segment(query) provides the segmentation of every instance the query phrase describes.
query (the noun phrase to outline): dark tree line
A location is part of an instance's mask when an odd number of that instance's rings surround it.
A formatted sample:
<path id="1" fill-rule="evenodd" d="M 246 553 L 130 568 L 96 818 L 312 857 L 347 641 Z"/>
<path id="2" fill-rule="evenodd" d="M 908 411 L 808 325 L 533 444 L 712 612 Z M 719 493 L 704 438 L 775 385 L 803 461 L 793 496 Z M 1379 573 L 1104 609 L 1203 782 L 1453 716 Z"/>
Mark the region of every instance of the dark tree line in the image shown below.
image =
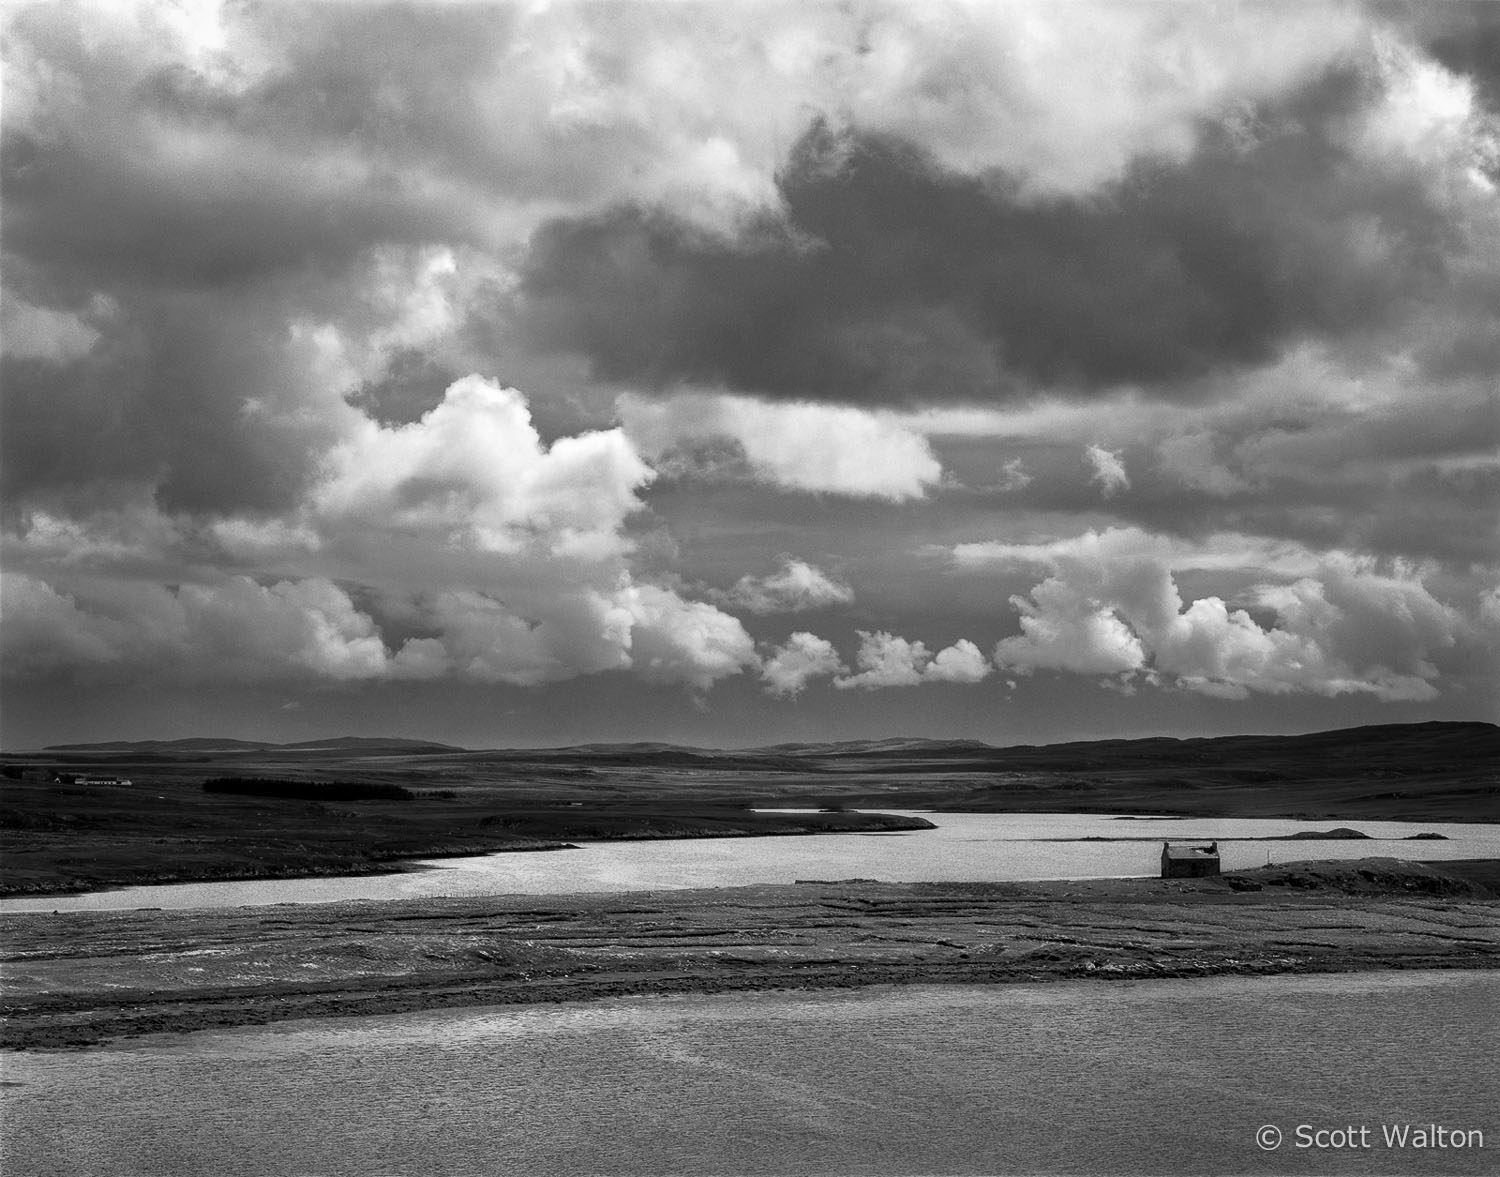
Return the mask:
<path id="1" fill-rule="evenodd" d="M 412 800 L 415 794 L 400 785 L 343 781 L 318 782 L 260 778 L 245 778 L 231 777 L 205 780 L 202 787 L 205 792 L 235 794 L 287 799 L 323 801 L 388 800 Z"/>

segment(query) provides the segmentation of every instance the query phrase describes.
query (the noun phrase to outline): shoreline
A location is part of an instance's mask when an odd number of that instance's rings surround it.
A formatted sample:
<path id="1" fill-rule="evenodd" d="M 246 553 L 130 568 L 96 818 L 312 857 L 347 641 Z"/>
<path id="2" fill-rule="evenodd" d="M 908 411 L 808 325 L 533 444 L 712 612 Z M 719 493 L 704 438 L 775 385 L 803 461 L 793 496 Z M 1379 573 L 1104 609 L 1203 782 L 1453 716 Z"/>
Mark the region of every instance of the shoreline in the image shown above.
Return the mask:
<path id="1" fill-rule="evenodd" d="M 1422 865 L 1389 858 L 1265 868 L 1201 880 L 1120 879 L 1022 884 L 831 882 L 685 891 L 354 902 L 288 907 L 0 915 L 6 981 L 0 1047 L 16 1049 L 85 1048 L 128 1037 L 316 1018 L 670 994 L 864 987 L 881 984 L 987 984 L 1087 979 L 1121 980 L 1429 968 L 1500 969 L 1500 863 Z"/>
<path id="2" fill-rule="evenodd" d="M 151 836 L 109 846 L 116 861 L 102 868 L 95 858 L 86 867 L 71 860 L 79 849 L 70 841 L 57 846 L 8 846 L 0 880 L 0 899 L 61 897 L 149 886 L 270 880 L 367 877 L 427 871 L 421 860 L 574 850 L 591 843 L 916 832 L 933 828 L 929 821 L 872 810 L 759 813 L 755 811 L 684 811 L 672 813 L 595 810 L 561 814 L 562 829 L 554 838 L 509 834 L 490 836 L 440 834 L 431 842 L 410 840 L 399 846 L 359 845 L 336 847 L 318 842 L 322 830 L 301 834 L 305 840 L 261 851 L 261 856 L 247 861 L 243 847 L 227 845 L 175 866 L 146 866 L 144 859 L 161 857 L 161 844 L 172 836 Z M 21 869 L 13 864 L 24 856 L 55 877 L 41 882 L 5 877 Z M 584 823 L 619 823 L 622 828 L 596 830 Z M 59 863 L 59 853 L 71 856 Z"/>
<path id="3" fill-rule="evenodd" d="M 597 843 L 916 832 L 934 827 L 926 820 L 875 809 L 798 809 L 750 809 L 742 811 L 771 828 L 645 828 L 592 834 L 566 831 L 557 838 L 518 837 L 472 838 L 456 846 L 452 837 L 425 846 L 411 843 L 398 849 L 370 848 L 355 852 L 359 857 L 336 857 L 323 861 L 307 861 L 308 845 L 299 846 L 303 861 L 232 861 L 229 856 L 170 867 L 146 868 L 134 862 L 102 871 L 97 867 L 65 882 L 25 882 L 6 877 L 0 868 L 0 899 L 45 899 L 152 886 L 280 880 L 373 877 L 431 870 L 421 860 L 574 850 Z M 930 814 L 1047 812 L 1062 815 L 1099 815 L 1122 821 L 1233 820 L 1233 815 L 1179 814 L 1118 814 L 1079 807 L 1036 810 L 982 808 L 969 810 L 889 805 L 889 809 Z M 1280 835 L 1218 836 L 1221 842 L 1314 843 L 1322 841 L 1381 840 L 1374 836 L 1323 831 Z M 1158 834 L 1124 834 L 1117 836 L 1042 837 L 1032 840 L 1046 842 L 1161 842 Z M 624 814 L 632 820 L 690 822 L 702 815 L 686 811 L 672 814 Z M 588 810 L 569 816 L 577 820 L 621 817 L 619 812 Z M 1329 821 L 1299 813 L 1276 816 L 1257 815 L 1256 820 Z M 1424 833 L 1400 838 L 1416 846 L 1447 837 Z M 1451 817 L 1432 816 L 1431 821 L 1446 824 L 1464 824 Z M 31 848 L 11 848 L 10 858 Z M 1471 818 L 1468 824 L 1487 824 L 1484 819 Z M 1401 820 L 1419 825 L 1423 818 Z"/>
<path id="4" fill-rule="evenodd" d="M 219 1008 L 206 1004 L 191 1010 L 94 1018 L 66 1029 L 33 1027 L 0 1033 L 0 1051 L 74 1052 L 160 1034 L 182 1034 L 260 1026 L 281 1022 L 392 1015 L 462 1009 L 565 1004 L 637 997 L 690 996 L 858 989 L 881 986 L 1034 984 L 1086 980 L 1108 982 L 1203 979 L 1227 976 L 1265 976 L 1436 970 L 1481 972 L 1500 970 L 1500 959 L 1490 953 L 1466 958 L 1437 954 L 1429 958 L 1397 956 L 1342 962 L 1273 959 L 1134 969 L 1071 967 L 1019 970 L 919 966 L 858 970 L 792 970 L 763 975 L 699 975 L 611 981 L 587 981 L 570 978 L 504 986 L 459 983 L 451 988 L 427 987 L 365 995 L 354 993 L 264 995 L 251 1004 Z"/>

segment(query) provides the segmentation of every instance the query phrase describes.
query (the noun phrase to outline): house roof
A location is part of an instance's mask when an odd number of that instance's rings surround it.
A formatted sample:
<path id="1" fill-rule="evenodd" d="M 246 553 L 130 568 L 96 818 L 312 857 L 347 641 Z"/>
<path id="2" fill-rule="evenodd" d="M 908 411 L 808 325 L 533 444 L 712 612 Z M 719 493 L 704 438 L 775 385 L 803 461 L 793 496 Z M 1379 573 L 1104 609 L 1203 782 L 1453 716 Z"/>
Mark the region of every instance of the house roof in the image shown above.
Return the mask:
<path id="1" fill-rule="evenodd" d="M 1184 860 L 1193 859 L 1218 858 L 1217 850 L 1212 850 L 1207 847 L 1193 846 L 1173 846 L 1169 844 L 1164 847 L 1164 852 L 1167 858 Z"/>

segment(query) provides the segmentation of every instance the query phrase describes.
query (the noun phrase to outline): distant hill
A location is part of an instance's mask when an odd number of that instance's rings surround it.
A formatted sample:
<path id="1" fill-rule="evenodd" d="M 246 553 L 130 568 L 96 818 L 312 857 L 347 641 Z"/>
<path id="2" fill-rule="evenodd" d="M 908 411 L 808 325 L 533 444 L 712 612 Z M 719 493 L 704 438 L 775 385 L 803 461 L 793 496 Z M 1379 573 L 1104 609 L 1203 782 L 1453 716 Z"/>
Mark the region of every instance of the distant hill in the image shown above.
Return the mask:
<path id="1" fill-rule="evenodd" d="M 1332 757 L 1338 759 L 1447 753 L 1462 756 L 1494 752 L 1500 764 L 1500 726 L 1488 722 L 1433 722 L 1412 724 L 1371 725 L 1296 735 L 1120 738 L 1041 745 L 996 746 L 976 739 L 934 739 L 909 737 L 823 742 L 800 742 L 739 749 L 715 749 L 650 742 L 593 744 L 557 748 L 476 750 L 475 755 L 630 757 L 647 761 L 657 758 L 761 761 L 769 757 L 808 760 L 843 758 L 983 761 L 1005 768 L 1120 767 L 1123 762 L 1190 764 L 1228 760 Z"/>
<path id="2" fill-rule="evenodd" d="M 316 751 L 418 753 L 463 752 L 462 748 L 435 742 L 396 738 L 343 736 L 335 738 L 287 744 L 209 737 L 195 737 L 170 740 L 120 741 L 47 746 L 43 751 L 55 753 L 179 754 L 282 752 L 312 752 Z"/>
<path id="3" fill-rule="evenodd" d="M 168 752 L 195 753 L 264 751 L 278 746 L 271 743 L 211 737 L 196 737 L 173 740 L 113 741 L 89 743 L 50 745 L 41 750 L 48 752 L 71 753 L 153 753 Z"/>
<path id="4" fill-rule="evenodd" d="M 1368 726 L 1300 735 L 1119 739 L 999 748 L 976 740 L 890 738 L 739 749 L 693 748 L 657 742 L 595 744 L 571 747 L 468 750 L 435 742 L 393 738 L 343 737 L 284 744 L 213 738 L 66 745 L 18 757 L 3 766 L 7 779 L 19 779 L 25 768 L 79 769 L 162 783 L 217 776 L 355 780 L 431 789 L 486 790 L 510 804 L 702 804 L 927 809 L 976 812 L 1048 812 L 1238 816 L 1298 816 L 1355 820 L 1500 821 L 1500 727 L 1480 721 Z"/>
<path id="5" fill-rule="evenodd" d="M 460 747 L 436 742 L 395 738 L 346 736 L 323 740 L 316 740 L 280 745 L 285 750 L 299 750 L 394 751 L 401 752 L 458 752 L 467 750 Z"/>
<path id="6" fill-rule="evenodd" d="M 742 767 L 756 769 L 783 767 L 808 771 L 855 766 L 962 765 L 968 771 L 1127 771 L 1131 769 L 1202 768 L 1217 765 L 1296 767 L 1321 773 L 1366 764 L 1397 762 L 1427 768 L 1446 759 L 1500 763 L 1500 726 L 1481 722 L 1434 722 L 1417 724 L 1373 725 L 1306 734 L 1092 740 L 1046 745 L 996 746 L 972 739 L 889 738 L 817 743 L 790 743 L 745 749 L 714 749 L 650 741 L 588 744 L 553 748 L 467 749 L 437 742 L 389 737 L 346 736 L 284 744 L 213 737 L 55 745 L 43 751 L 56 754 L 181 756 L 254 754 L 327 756 L 380 754 L 447 755 L 486 761 L 562 761 L 617 765 Z"/>

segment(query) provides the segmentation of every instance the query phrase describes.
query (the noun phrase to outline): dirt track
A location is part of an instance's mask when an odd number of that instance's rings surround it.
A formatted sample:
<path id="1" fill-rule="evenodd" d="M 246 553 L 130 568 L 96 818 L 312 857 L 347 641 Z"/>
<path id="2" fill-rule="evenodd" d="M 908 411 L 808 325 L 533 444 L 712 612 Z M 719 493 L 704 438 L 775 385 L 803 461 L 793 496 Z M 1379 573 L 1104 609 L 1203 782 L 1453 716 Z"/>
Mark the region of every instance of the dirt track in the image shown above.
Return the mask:
<path id="1" fill-rule="evenodd" d="M 5 1004 L 0 1044 L 11 1047 L 83 1046 L 127 1035 L 262 1023 L 290 1018 L 355 1015 L 468 1005 L 547 1002 L 649 993 L 850 986 L 897 982 L 987 982 L 1443 967 L 1500 968 L 1500 902 L 1489 887 L 1443 870 L 1383 859 L 1246 872 L 1265 889 L 1237 892 L 1224 880 L 1126 880 L 1038 884 L 894 884 L 859 882 L 609 895 L 548 896 L 3 917 Z"/>

